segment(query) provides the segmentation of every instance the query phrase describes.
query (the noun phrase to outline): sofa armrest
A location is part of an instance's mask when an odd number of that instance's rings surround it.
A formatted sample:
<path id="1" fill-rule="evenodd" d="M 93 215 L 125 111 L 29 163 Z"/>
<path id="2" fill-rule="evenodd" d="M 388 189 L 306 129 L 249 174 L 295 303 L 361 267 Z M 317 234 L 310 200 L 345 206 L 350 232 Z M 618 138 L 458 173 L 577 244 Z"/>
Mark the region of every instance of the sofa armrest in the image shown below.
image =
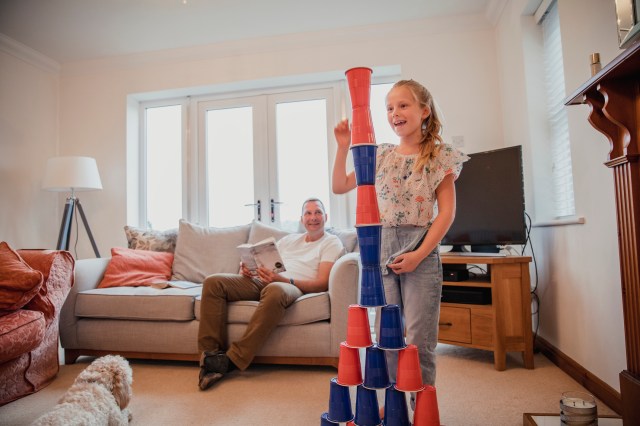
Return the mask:
<path id="1" fill-rule="evenodd" d="M 24 309 L 43 312 L 47 327 L 58 319 L 58 315 L 68 293 L 73 285 L 74 260 L 70 253 L 66 251 L 42 250 L 20 250 L 19 253 L 23 260 L 31 267 L 43 273 L 43 285 L 38 293 L 25 305 Z"/>
<path id="2" fill-rule="evenodd" d="M 75 307 L 77 295 L 80 292 L 96 288 L 103 277 L 110 258 L 98 258 L 94 259 L 84 259 L 76 261 L 75 274 L 75 284 L 72 288 L 62 308 L 60 316 L 60 335 L 61 343 L 63 348 L 74 348 L 77 346 L 76 327 L 77 320 L 75 314 Z"/>
<path id="3" fill-rule="evenodd" d="M 359 253 L 347 253 L 336 261 L 330 273 L 328 289 L 330 299 L 331 319 L 331 349 L 333 356 L 339 357 L 340 343 L 346 340 L 348 308 L 350 304 L 357 304 L 359 299 L 359 280 L 360 274 L 359 269 L 360 257 Z"/>

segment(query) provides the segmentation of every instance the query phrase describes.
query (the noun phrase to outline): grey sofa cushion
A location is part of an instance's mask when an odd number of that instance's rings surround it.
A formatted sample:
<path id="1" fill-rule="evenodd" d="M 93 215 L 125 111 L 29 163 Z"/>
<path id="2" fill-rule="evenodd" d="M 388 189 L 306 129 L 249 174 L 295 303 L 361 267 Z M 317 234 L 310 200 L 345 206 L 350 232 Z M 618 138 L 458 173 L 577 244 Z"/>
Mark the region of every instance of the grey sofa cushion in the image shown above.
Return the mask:
<path id="1" fill-rule="evenodd" d="M 359 249 L 357 235 L 355 229 L 345 229 L 331 228 L 327 228 L 326 231 L 327 233 L 335 235 L 340 239 L 342 243 L 345 248 L 346 252 L 359 252 Z"/>
<path id="2" fill-rule="evenodd" d="M 159 290 L 149 287 L 114 287 L 110 288 L 88 290 L 78 293 L 75 306 L 75 316 L 89 318 L 106 318 L 124 320 L 180 321 L 190 321 L 195 318 L 194 311 L 195 298 L 201 294 L 201 286 L 185 290 L 171 288 Z"/>
<path id="3" fill-rule="evenodd" d="M 276 241 L 289 234 L 289 232 L 282 230 L 278 228 L 267 225 L 257 221 L 253 221 L 251 224 L 251 228 L 248 239 L 247 243 L 253 244 L 263 240 L 270 237 L 274 237 Z"/>
<path id="4" fill-rule="evenodd" d="M 193 282 L 202 283 L 207 276 L 216 273 L 238 273 L 240 258 L 238 253 L 237 246 L 247 242 L 251 224 L 226 228 L 207 228 L 192 224 L 184 220 L 180 220 L 178 236 L 173 265 L 173 280 L 184 280 Z"/>
<path id="5" fill-rule="evenodd" d="M 293 304 L 286 309 L 285 315 L 278 326 L 289 325 L 301 325 L 330 319 L 330 299 L 327 292 L 306 294 L 297 299 Z M 228 304 L 228 324 L 247 324 L 258 306 L 258 301 L 237 301 Z M 196 319 L 200 320 L 200 297 L 197 297 L 195 308 Z"/>

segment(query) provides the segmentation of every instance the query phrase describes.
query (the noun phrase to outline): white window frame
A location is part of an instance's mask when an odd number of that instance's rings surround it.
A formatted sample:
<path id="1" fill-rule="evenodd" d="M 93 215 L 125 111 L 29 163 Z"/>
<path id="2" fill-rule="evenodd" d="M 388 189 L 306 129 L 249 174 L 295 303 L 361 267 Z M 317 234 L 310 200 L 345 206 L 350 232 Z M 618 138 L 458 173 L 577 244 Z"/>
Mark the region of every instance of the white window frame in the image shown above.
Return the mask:
<path id="1" fill-rule="evenodd" d="M 548 158 L 539 158 L 539 161 L 547 162 L 551 176 L 548 183 L 548 189 L 552 196 L 552 202 L 550 206 L 542 200 L 537 200 L 537 206 L 544 206 L 542 213 L 536 208 L 537 221 L 536 226 L 540 226 L 573 223 L 581 223 L 585 220 L 576 217 L 575 196 L 573 186 L 573 176 L 571 160 L 571 148 L 567 112 L 564 103 L 566 92 L 562 52 L 561 29 L 556 0 L 543 0 L 535 14 L 536 23 L 541 27 L 543 42 L 544 81 L 546 93 L 547 106 L 548 144 L 547 150 Z"/>
<path id="2" fill-rule="evenodd" d="M 181 159 L 182 165 L 182 207 L 183 215 L 189 216 L 188 193 L 188 159 L 186 155 L 189 135 L 189 97 L 181 97 L 179 98 L 174 98 L 141 102 L 139 110 L 139 140 L 138 185 L 138 224 L 144 228 L 147 228 L 148 222 L 147 197 L 147 149 L 146 110 L 150 108 L 180 105 L 182 108 L 182 140 L 181 142 L 183 155 Z"/>

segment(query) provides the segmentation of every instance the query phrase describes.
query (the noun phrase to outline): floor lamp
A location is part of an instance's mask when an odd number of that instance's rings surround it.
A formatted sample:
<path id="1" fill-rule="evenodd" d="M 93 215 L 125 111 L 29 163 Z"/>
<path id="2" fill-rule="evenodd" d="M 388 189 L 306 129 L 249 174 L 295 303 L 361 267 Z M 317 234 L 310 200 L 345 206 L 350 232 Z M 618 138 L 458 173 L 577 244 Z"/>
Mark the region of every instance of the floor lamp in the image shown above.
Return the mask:
<path id="1" fill-rule="evenodd" d="M 95 158 L 87 157 L 69 156 L 71 157 L 58 157 L 50 158 L 47 162 L 42 186 L 44 190 L 59 192 L 71 192 L 71 196 L 66 199 L 57 245 L 58 250 L 69 250 L 69 243 L 72 225 L 73 214 L 77 209 L 82 220 L 96 257 L 100 257 L 100 255 L 79 199 L 75 195 L 75 191 L 101 190 L 102 186 Z"/>

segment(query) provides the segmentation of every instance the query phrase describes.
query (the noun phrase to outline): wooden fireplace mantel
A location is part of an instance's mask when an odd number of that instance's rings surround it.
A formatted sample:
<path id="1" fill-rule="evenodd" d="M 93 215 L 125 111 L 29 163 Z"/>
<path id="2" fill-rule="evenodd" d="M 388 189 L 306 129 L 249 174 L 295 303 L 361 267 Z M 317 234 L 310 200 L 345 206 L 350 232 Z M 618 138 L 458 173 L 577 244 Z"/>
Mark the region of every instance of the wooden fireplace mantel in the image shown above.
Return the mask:
<path id="1" fill-rule="evenodd" d="M 613 170 L 614 180 L 620 263 L 627 369 L 620 373 L 620 383 L 623 411 L 623 425 L 640 425 L 640 236 L 640 164 L 639 160 L 640 146 L 640 42 L 636 42 L 575 91 L 566 101 L 564 105 L 588 104 L 591 110 L 588 120 L 594 128 L 604 134 L 609 141 L 610 149 L 605 165 Z"/>

